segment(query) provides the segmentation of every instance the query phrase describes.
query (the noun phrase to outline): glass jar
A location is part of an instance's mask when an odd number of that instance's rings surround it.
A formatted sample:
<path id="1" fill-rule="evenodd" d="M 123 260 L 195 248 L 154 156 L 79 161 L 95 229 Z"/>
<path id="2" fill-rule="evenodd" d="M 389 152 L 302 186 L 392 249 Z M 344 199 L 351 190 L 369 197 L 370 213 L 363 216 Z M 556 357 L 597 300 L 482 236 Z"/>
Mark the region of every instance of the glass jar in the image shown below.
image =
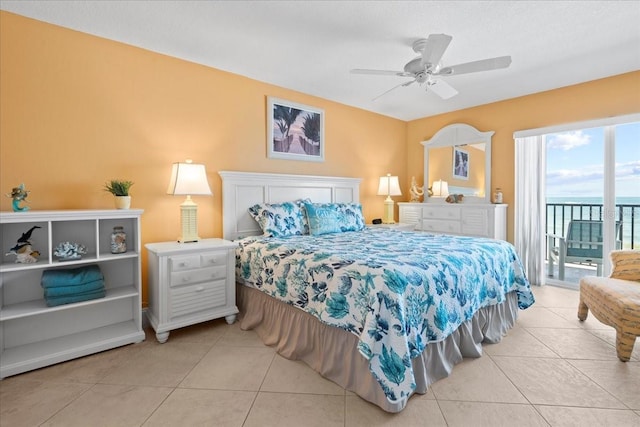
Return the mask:
<path id="1" fill-rule="evenodd" d="M 495 204 L 499 204 L 503 203 L 503 195 L 501 189 L 502 188 L 496 188 L 494 195 L 494 202 Z"/>
<path id="2" fill-rule="evenodd" d="M 126 234 L 122 226 L 115 226 L 111 235 L 111 240 L 110 245 L 112 254 L 118 254 L 127 252 L 126 243 Z"/>

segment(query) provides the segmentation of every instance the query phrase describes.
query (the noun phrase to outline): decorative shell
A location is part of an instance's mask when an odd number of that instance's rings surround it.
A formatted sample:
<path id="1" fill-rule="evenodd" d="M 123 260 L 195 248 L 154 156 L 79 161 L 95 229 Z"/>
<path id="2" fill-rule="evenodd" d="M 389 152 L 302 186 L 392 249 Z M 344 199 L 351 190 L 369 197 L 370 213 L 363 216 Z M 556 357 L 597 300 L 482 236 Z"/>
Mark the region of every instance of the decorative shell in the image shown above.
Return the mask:
<path id="1" fill-rule="evenodd" d="M 61 258 L 80 258 L 82 255 L 87 253 L 87 250 L 85 246 L 78 243 L 70 242 L 60 242 L 54 249 L 54 255 Z"/>

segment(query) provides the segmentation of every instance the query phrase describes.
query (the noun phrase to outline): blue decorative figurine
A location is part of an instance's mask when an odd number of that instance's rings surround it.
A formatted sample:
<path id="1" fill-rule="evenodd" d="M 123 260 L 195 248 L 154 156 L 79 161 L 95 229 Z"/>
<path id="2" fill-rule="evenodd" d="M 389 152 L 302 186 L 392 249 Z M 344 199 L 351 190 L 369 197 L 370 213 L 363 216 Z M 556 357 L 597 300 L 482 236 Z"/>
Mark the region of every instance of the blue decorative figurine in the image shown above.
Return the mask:
<path id="1" fill-rule="evenodd" d="M 13 212 L 17 212 L 29 210 L 29 207 L 25 206 L 20 206 L 21 202 L 27 203 L 26 198 L 28 195 L 29 191 L 25 190 L 24 184 L 22 183 L 17 187 L 13 188 L 11 194 L 7 194 L 7 197 L 11 197 L 13 199 L 12 204 Z"/>

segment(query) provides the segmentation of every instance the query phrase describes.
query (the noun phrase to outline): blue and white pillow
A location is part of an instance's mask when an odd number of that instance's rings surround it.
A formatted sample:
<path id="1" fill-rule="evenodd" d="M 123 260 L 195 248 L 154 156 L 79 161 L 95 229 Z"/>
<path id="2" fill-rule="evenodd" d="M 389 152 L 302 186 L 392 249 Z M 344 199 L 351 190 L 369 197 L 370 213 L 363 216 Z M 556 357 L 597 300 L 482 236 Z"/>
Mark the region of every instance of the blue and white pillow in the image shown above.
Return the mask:
<path id="1" fill-rule="evenodd" d="M 266 203 L 253 205 L 248 210 L 251 216 L 257 221 L 266 237 L 282 237 L 296 235 L 309 234 L 309 227 L 302 207 L 305 202 L 310 202 L 309 198 L 292 202 L 287 202 L 276 204 L 272 204 Z"/>
<path id="2" fill-rule="evenodd" d="M 365 228 L 365 224 L 362 212 L 362 205 L 353 203 L 305 203 L 304 208 L 309 226 L 309 233 L 312 235 L 317 235 L 350 231 L 359 231 Z"/>

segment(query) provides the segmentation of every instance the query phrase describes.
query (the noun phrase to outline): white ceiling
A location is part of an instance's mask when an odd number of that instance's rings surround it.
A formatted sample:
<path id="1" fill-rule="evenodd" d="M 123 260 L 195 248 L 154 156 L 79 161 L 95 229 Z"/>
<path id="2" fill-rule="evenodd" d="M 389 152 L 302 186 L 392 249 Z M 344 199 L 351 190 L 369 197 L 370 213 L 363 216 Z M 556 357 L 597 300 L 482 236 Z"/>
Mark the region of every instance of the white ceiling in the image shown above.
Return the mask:
<path id="1" fill-rule="evenodd" d="M 410 120 L 606 77 L 640 69 L 640 1 L 228 1 L 49 1 L 0 1 L 0 9 L 242 75 L 247 77 L 404 120 Z M 508 69 L 448 77 L 446 81 L 460 93 L 447 101 L 415 84 L 397 89 L 376 100 L 371 99 L 409 78 L 350 74 L 349 69 L 365 68 L 401 71 L 405 64 L 416 56 L 410 43 L 433 33 L 447 33 L 454 38 L 441 61 L 445 66 L 497 56 L 511 55 L 513 62 Z"/>

